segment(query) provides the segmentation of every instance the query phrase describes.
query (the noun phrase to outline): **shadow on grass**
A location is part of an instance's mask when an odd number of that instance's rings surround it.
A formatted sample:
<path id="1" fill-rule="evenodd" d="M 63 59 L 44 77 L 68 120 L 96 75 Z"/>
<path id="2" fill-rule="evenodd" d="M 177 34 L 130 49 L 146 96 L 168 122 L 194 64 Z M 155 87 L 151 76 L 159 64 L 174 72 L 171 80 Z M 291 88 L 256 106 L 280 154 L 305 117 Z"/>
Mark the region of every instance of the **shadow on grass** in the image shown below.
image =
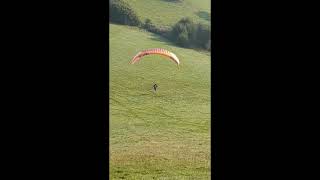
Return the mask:
<path id="1" fill-rule="evenodd" d="M 164 43 L 164 45 L 173 46 L 177 48 L 191 49 L 195 49 L 191 47 L 182 47 L 176 44 L 168 39 L 165 38 L 160 36 L 161 35 L 155 35 L 150 38 L 149 39 L 154 41 L 158 41 Z"/>
<path id="2" fill-rule="evenodd" d="M 172 42 L 170 40 L 160 36 L 155 35 L 151 37 L 150 40 L 157 41 L 164 43 L 166 44 L 164 45 L 174 46 L 179 47 L 177 46 Z"/>
<path id="3" fill-rule="evenodd" d="M 196 14 L 197 16 L 207 21 L 210 21 L 211 20 L 210 13 L 203 11 L 198 11 Z"/>

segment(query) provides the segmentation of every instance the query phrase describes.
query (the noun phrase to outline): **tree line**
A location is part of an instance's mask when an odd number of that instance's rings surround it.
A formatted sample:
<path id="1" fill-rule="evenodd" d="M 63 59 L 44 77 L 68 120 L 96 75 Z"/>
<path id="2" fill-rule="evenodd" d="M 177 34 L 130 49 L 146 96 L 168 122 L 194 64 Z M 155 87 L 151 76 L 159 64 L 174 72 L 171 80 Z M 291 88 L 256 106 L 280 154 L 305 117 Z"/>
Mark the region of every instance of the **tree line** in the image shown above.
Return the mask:
<path id="1" fill-rule="evenodd" d="M 109 13 L 110 11 L 110 21 L 114 23 L 132 26 L 136 26 L 145 29 L 150 32 L 158 34 L 168 39 L 178 45 L 183 47 L 192 48 L 199 48 L 211 51 L 211 29 L 210 25 L 206 25 L 199 23 L 195 23 L 189 18 L 183 18 L 176 23 L 176 24 L 171 27 L 158 26 L 154 24 L 150 19 L 146 19 L 143 23 L 134 11 L 125 1 L 121 0 L 110 0 Z"/>

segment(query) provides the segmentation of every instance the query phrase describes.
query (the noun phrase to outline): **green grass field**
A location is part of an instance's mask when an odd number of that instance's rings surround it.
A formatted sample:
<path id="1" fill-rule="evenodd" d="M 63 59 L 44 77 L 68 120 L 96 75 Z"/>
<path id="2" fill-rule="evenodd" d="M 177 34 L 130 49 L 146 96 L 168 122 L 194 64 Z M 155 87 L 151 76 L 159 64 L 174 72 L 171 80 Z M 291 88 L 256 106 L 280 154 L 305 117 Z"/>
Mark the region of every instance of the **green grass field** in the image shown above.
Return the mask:
<path id="1" fill-rule="evenodd" d="M 210 179 L 210 173 L 210 62 L 210 54 L 206 52 L 199 52 L 195 50 L 177 47 L 159 36 L 132 27 L 110 24 L 110 108 L 110 179 Z M 148 56 L 138 63 L 133 65 L 128 63 L 138 51 L 149 48 L 164 48 L 176 54 L 182 63 L 179 69 L 172 61 L 156 56 Z M 152 86 L 156 82 L 159 87 L 155 94 L 152 90 Z"/>
<path id="2" fill-rule="evenodd" d="M 180 3 L 176 3 L 165 0 L 126 0 L 130 5 L 137 13 L 137 14 L 141 19 L 143 21 L 148 18 L 151 19 L 154 24 L 159 25 L 166 26 L 170 26 L 178 22 L 181 18 L 186 17 L 190 17 L 196 22 L 200 22 L 206 24 L 210 24 L 210 6 L 211 0 L 184 0 Z"/>

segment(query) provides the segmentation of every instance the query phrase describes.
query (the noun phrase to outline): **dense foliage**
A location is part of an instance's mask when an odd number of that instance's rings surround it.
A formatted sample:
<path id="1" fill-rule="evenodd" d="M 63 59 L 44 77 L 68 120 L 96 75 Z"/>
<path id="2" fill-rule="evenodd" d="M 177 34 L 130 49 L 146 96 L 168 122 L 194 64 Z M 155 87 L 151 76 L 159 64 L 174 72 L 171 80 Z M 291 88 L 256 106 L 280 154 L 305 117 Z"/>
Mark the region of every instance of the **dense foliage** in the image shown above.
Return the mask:
<path id="1" fill-rule="evenodd" d="M 210 26 L 201 24 L 199 24 L 197 25 L 196 38 L 196 42 L 197 46 L 200 46 L 198 47 L 204 48 L 208 50 L 211 50 L 211 31 Z"/>
<path id="2" fill-rule="evenodd" d="M 122 0 L 111 0 L 109 1 L 110 5 L 109 7 L 110 13 L 110 21 L 115 23 L 120 24 L 135 26 L 139 26 L 141 23 L 140 19 L 130 6 L 124 1 Z"/>
<path id="3" fill-rule="evenodd" d="M 170 32 L 171 32 L 171 28 L 169 27 L 163 27 L 154 25 L 150 19 L 146 19 L 144 24 L 143 27 L 145 29 L 150 32 L 158 34 L 167 38 L 169 38 Z"/>
<path id="4" fill-rule="evenodd" d="M 211 49 L 210 44 L 210 38 L 211 31 L 210 26 L 201 24 L 195 24 L 191 19 L 187 18 L 183 18 L 177 23 L 173 26 L 171 33 L 170 39 L 172 40 L 179 45 L 184 47 L 188 47 L 203 48 L 209 50 Z"/>

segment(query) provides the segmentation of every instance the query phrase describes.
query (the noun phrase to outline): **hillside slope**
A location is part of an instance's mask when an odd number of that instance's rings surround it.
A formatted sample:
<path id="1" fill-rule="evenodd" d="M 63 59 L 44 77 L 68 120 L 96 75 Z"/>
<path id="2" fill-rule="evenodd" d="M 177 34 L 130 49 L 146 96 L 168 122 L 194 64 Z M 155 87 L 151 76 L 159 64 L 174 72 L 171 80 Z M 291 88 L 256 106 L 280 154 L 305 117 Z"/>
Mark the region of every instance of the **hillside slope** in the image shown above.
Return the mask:
<path id="1" fill-rule="evenodd" d="M 179 21 L 182 17 L 188 17 L 192 18 L 196 22 L 200 22 L 204 24 L 210 24 L 210 6 L 211 0 L 184 0 L 180 2 L 171 2 L 168 0 L 124 0 L 129 3 L 131 7 L 135 10 L 137 14 L 141 19 L 143 21 L 148 18 L 151 19 L 154 24 L 164 26 L 171 26 Z"/>
<path id="2" fill-rule="evenodd" d="M 132 27 L 110 24 L 110 103 L 110 179 L 150 179 L 154 178 L 187 179 L 208 179 L 210 175 L 210 60 L 210 54 L 177 47 L 158 36 Z M 180 69 L 172 62 L 157 56 L 146 57 L 139 63 L 132 65 L 128 64 L 132 57 L 139 51 L 148 48 L 164 48 L 176 54 L 182 63 Z M 156 82 L 159 86 L 157 93 L 152 93 L 152 86 Z"/>

